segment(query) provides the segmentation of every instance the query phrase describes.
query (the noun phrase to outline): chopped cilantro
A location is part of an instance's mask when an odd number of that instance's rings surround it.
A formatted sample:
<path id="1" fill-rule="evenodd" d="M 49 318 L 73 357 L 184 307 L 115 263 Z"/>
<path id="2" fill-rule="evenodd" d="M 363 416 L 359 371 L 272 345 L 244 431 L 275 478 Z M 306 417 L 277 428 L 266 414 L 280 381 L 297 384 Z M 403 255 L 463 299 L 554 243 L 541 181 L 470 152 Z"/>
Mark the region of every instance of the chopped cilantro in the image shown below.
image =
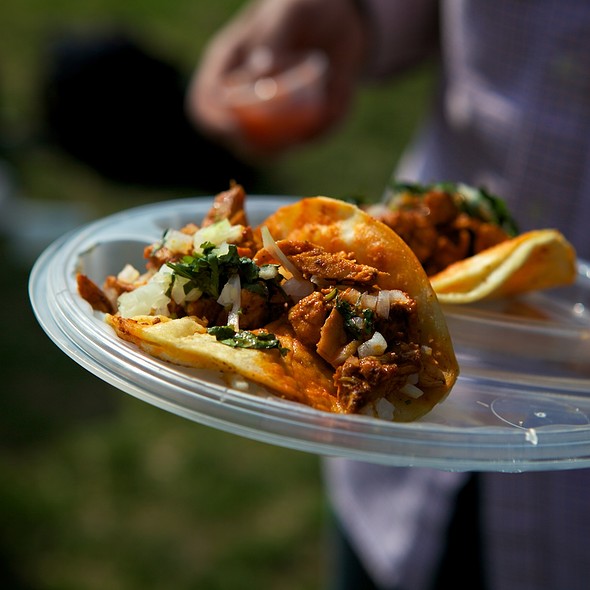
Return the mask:
<path id="1" fill-rule="evenodd" d="M 516 236 L 519 232 L 518 225 L 512 216 L 506 204 L 502 198 L 492 194 L 482 187 L 472 187 L 462 183 L 444 182 L 429 184 L 408 183 L 393 181 L 390 187 L 390 201 L 393 206 L 400 204 L 404 194 L 409 194 L 418 196 L 423 195 L 432 190 L 440 190 L 453 195 L 454 200 L 459 209 L 470 216 L 488 222 L 492 222 L 499 226 L 510 236 Z"/>
<path id="2" fill-rule="evenodd" d="M 236 246 L 231 243 L 228 247 L 227 252 L 221 253 L 214 244 L 205 242 L 202 246 L 203 253 L 196 253 L 192 256 L 185 256 L 178 262 L 167 262 L 168 266 L 178 275 L 188 279 L 190 283 L 185 286 L 185 290 L 196 288 L 213 298 L 218 298 L 223 287 L 234 273 L 239 275 L 242 288 L 248 289 L 264 296 L 268 296 L 268 282 L 260 278 L 260 268 L 249 258 L 239 256 Z M 278 285 L 279 275 L 272 280 Z"/>
<path id="3" fill-rule="evenodd" d="M 226 345 L 236 348 L 267 349 L 277 348 L 283 356 L 289 350 L 283 347 L 280 342 L 274 334 L 267 332 L 259 332 L 255 333 L 247 330 L 235 330 L 230 326 L 227 325 L 208 328 L 208 333 L 214 335 L 218 341 Z"/>
<path id="4" fill-rule="evenodd" d="M 356 340 L 364 340 L 370 338 L 374 332 L 375 316 L 374 312 L 368 308 L 362 308 L 352 305 L 338 297 L 336 301 L 336 308 L 341 315 L 344 321 L 344 329 Z"/>

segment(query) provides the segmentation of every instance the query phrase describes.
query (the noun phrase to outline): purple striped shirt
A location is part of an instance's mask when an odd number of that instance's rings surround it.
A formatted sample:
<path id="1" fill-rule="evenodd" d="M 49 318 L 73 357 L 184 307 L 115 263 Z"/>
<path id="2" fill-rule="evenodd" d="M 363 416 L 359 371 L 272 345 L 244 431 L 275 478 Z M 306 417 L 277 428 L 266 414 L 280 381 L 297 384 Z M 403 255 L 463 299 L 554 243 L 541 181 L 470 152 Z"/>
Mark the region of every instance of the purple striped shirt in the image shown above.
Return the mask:
<path id="1" fill-rule="evenodd" d="M 373 51 L 368 74 L 382 77 L 415 62 L 432 50 L 439 22 L 441 74 L 440 88 L 431 114 L 396 170 L 397 178 L 424 181 L 454 180 L 485 187 L 505 198 L 522 228 L 558 227 L 572 242 L 581 258 L 590 259 L 590 3 L 580 0 L 449 0 L 439 3 L 428 0 L 364 0 L 363 4 L 374 30 Z M 485 554 L 490 590 L 586 590 L 590 579 L 590 551 L 585 540 L 590 536 L 589 470 L 513 474 L 485 473 L 482 478 Z M 325 460 L 326 481 L 335 509 L 367 569 L 384 588 L 425 589 L 440 557 L 455 496 L 465 480 L 465 474 L 413 468 L 390 468 L 336 459 Z"/>

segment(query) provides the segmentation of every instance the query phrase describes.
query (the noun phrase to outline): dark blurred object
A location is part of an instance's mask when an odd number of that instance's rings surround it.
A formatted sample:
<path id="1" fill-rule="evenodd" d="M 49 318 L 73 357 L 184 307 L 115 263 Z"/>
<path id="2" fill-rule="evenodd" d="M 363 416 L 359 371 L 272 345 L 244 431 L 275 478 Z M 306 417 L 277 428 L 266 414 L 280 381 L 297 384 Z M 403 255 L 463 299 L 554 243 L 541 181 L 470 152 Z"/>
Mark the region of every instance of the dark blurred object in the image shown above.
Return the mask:
<path id="1" fill-rule="evenodd" d="M 102 175 L 118 182 L 162 188 L 189 188 L 215 192 L 224 189 L 232 178 L 248 187 L 253 184 L 256 170 L 198 133 L 186 118 L 184 110 L 185 80 L 173 66 L 150 54 L 126 33 L 110 32 L 90 35 L 65 35 L 52 44 L 48 53 L 47 77 L 43 87 L 43 100 L 49 139 L 78 160 L 90 166 Z"/>

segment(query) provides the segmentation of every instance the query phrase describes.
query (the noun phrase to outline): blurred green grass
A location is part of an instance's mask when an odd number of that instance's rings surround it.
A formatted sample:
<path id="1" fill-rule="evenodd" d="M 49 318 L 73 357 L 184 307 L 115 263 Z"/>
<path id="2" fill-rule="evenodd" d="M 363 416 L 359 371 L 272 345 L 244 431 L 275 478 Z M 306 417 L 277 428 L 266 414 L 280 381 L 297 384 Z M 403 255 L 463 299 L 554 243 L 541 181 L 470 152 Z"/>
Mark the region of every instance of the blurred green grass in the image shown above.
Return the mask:
<path id="1" fill-rule="evenodd" d="M 76 365 L 50 342 L 32 316 L 26 289 L 31 259 L 19 244 L 3 235 L 0 248 L 5 271 L 0 275 L 3 308 L 0 347 L 3 380 L 0 424 L 0 586 L 17 590 L 119 590 L 279 588 L 283 590 L 323 588 L 327 555 L 324 540 L 325 505 L 318 457 L 245 439 L 184 420 L 116 391 Z M 39 90 L 49 39 L 64 32 L 125 24 L 161 55 L 175 62 L 188 75 L 208 37 L 243 3 L 238 0 L 138 1 L 10 0 L 0 5 L 0 157 L 6 161 L 14 176 L 16 194 L 40 203 L 83 204 L 91 218 L 143 203 L 198 194 L 198 189 L 182 194 L 169 190 L 112 183 L 43 141 Z M 428 67 L 391 84 L 362 90 L 349 120 L 330 137 L 267 166 L 255 190 L 269 194 L 320 194 L 377 198 L 424 109 L 432 81 Z M 27 226 L 27 217 L 10 221 Z"/>

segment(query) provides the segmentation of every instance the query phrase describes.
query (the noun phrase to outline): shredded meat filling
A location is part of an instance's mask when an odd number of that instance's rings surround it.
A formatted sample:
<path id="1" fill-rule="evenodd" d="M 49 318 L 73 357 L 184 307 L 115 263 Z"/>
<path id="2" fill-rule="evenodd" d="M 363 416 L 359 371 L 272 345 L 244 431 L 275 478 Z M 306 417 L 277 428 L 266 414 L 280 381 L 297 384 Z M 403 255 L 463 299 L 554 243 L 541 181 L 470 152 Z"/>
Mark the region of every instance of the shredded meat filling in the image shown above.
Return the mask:
<path id="1" fill-rule="evenodd" d="M 329 312 L 329 307 L 322 292 L 316 291 L 301 300 L 297 303 L 289 310 L 288 317 L 298 339 L 304 344 L 312 348 L 316 346 L 320 339 L 321 335 L 321 330 L 324 325 Z"/>
<path id="2" fill-rule="evenodd" d="M 79 273 L 76 277 L 78 291 L 81 297 L 87 301 L 91 305 L 94 310 L 106 313 L 115 313 L 116 307 L 104 292 L 91 280 L 85 275 Z"/>
<path id="3" fill-rule="evenodd" d="M 450 194 L 440 190 L 433 190 L 425 195 L 407 198 L 404 202 L 403 207 L 397 210 L 381 212 L 375 216 L 394 230 L 410 247 L 416 255 L 429 276 L 434 275 L 453 263 L 478 253 L 492 246 L 508 239 L 508 235 L 497 225 L 479 220 L 460 211 Z"/>
<path id="4" fill-rule="evenodd" d="M 212 206 L 203 220 L 202 225 L 204 227 L 225 219 L 226 219 L 233 225 L 247 225 L 247 220 L 244 207 L 245 196 L 245 192 L 242 186 L 233 182 L 229 190 L 219 193 L 216 197 Z"/>
<path id="5" fill-rule="evenodd" d="M 422 366 L 420 350 L 416 344 L 409 343 L 399 347 L 396 352 L 390 352 L 379 357 L 371 356 L 360 358 L 351 355 L 336 371 L 334 379 L 337 387 L 337 393 L 339 402 L 344 411 L 353 413 L 358 411 L 368 403 L 380 397 L 384 397 L 395 391 L 406 383 L 409 375 L 418 373 Z"/>
<path id="6" fill-rule="evenodd" d="M 317 353 L 330 364 L 335 367 L 340 366 L 342 353 L 346 350 L 347 346 L 351 340 L 345 330 L 343 316 L 333 307 L 324 325 L 320 331 L 320 337 L 316 347 Z"/>
<path id="7" fill-rule="evenodd" d="M 288 318 L 299 341 L 316 351 L 318 355 L 335 369 L 334 379 L 339 403 L 345 412 L 357 412 L 365 405 L 404 386 L 410 375 L 419 373 L 428 359 L 423 359 L 419 342 L 416 301 L 408 297 L 391 303 L 388 318 L 382 318 L 371 312 L 374 331 L 378 331 L 388 343 L 385 353 L 358 357 L 357 351 L 364 337 L 351 334 L 345 327 L 345 318 L 339 310 L 338 300 L 347 302 L 350 316 L 360 315 L 352 318 L 352 325 L 370 310 L 355 305 L 363 298 L 357 289 L 344 288 L 335 295 L 331 289 L 315 292 L 301 300 L 290 309 Z M 363 336 L 368 338 L 371 334 Z"/>
<path id="8" fill-rule="evenodd" d="M 285 240 L 277 242 L 279 248 L 306 278 L 313 276 L 328 280 L 340 282 L 353 282 L 367 285 L 374 283 L 378 276 L 378 271 L 373 267 L 358 263 L 344 253 L 331 253 L 308 242 Z"/>

